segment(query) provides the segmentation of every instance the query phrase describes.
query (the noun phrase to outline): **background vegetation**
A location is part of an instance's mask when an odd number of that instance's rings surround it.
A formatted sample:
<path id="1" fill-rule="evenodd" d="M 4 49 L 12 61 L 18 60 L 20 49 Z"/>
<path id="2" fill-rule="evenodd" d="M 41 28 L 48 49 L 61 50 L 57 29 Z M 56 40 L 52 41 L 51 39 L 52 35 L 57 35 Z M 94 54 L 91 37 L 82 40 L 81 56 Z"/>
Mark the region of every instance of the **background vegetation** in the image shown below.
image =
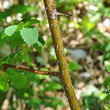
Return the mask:
<path id="1" fill-rule="evenodd" d="M 43 1 L 33 0 L 1 0 L 0 3 L 0 59 L 1 57 L 0 64 L 0 106 L 2 110 L 6 109 L 13 110 L 70 110 L 68 102 L 59 78 L 53 76 L 45 75 L 40 75 L 9 68 L 5 68 L 5 72 L 3 66 L 4 63 L 14 65 L 30 68 L 38 70 L 49 71 L 53 71 L 57 72 L 58 68 L 57 61 L 52 40 L 46 15 Z M 63 42 L 65 47 L 65 51 L 69 69 L 71 73 L 71 78 L 73 82 L 78 100 L 82 110 L 110 110 L 110 78 L 109 74 L 110 70 L 110 11 L 110 4 L 109 0 L 55 0 L 55 3 L 57 11 L 66 14 L 70 16 L 63 16 L 65 15 L 58 16 L 59 22 L 61 29 Z M 31 45 L 30 42 L 25 36 L 21 38 L 19 35 L 23 27 L 36 27 L 37 32 L 38 36 L 39 42 L 31 41 Z M 11 25 L 15 26 L 11 28 L 12 32 L 9 28 L 5 28 Z M 15 33 L 14 28 L 16 31 L 16 26 L 17 25 L 17 30 Z M 13 32 L 15 37 L 17 38 L 13 37 Z"/>

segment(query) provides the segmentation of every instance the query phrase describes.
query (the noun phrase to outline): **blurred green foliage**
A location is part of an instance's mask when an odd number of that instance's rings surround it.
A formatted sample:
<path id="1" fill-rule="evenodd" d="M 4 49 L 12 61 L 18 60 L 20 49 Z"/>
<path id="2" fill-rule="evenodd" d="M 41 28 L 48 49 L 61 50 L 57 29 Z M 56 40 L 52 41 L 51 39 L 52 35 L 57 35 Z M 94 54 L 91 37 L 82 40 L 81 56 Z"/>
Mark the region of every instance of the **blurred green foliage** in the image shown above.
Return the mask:
<path id="1" fill-rule="evenodd" d="M 14 4 L 10 7 L 1 12 L 0 13 L 0 24 L 3 29 L 0 30 L 0 47 L 3 47 L 3 45 L 8 44 L 11 49 L 11 55 L 4 57 L 3 55 L 0 61 L 0 105 L 5 98 L 6 94 L 8 91 L 10 86 L 12 86 L 14 90 L 16 97 L 21 99 L 21 101 L 27 105 L 27 109 L 30 109 L 32 106 L 35 110 L 39 110 L 40 106 L 43 105 L 47 107 L 51 107 L 56 110 L 58 106 L 65 107 L 64 103 L 59 99 L 54 96 L 48 96 L 44 93 L 51 91 L 50 92 L 54 93 L 54 91 L 58 91 L 63 89 L 58 78 L 54 77 L 44 76 L 40 75 L 36 75 L 32 73 L 14 70 L 15 69 L 8 69 L 3 78 L 2 63 L 13 64 L 17 64 L 21 65 L 21 64 L 35 67 L 36 69 L 42 68 L 40 69 L 44 71 L 48 71 L 47 67 L 51 65 L 56 68 L 56 57 L 54 49 L 53 50 L 52 40 L 49 36 L 50 36 L 49 32 L 47 28 L 47 21 L 45 17 L 44 12 L 39 5 L 39 1 L 29 0 L 24 0 L 26 5 L 20 5 Z M 72 28 L 74 30 L 74 34 L 77 33 L 77 30 L 81 31 L 85 38 L 85 44 L 88 44 L 89 39 L 93 41 L 90 46 L 94 51 L 98 52 L 101 57 L 101 64 L 105 61 L 109 61 L 110 57 L 110 38 L 104 34 L 104 30 L 98 27 L 98 23 L 103 22 L 103 20 L 110 17 L 109 12 L 110 14 L 110 8 L 105 5 L 103 0 L 56 0 L 55 4 L 58 11 L 65 13 L 70 15 L 70 17 L 63 16 L 59 16 L 59 23 L 63 32 L 62 34 L 65 34 L 67 30 L 68 32 L 73 34 Z M 101 107 L 99 102 L 106 102 L 105 110 L 109 110 L 110 108 L 109 103 L 110 105 L 110 77 L 108 76 L 104 82 L 104 86 L 106 87 L 106 91 L 95 95 L 93 94 L 97 92 L 97 90 L 90 94 L 86 93 L 82 96 L 83 102 L 84 110 L 103 110 Z M 39 39 L 37 41 L 36 45 L 34 44 L 35 40 L 31 41 L 33 47 L 28 45 L 30 41 L 26 36 L 20 36 L 20 33 L 18 31 L 24 27 L 33 29 L 34 25 L 38 28 Z M 68 65 L 70 71 L 76 71 L 82 69 L 78 62 L 74 61 L 70 61 Z M 35 25 L 36 22 L 29 20 L 34 18 L 34 19 L 39 18 L 41 22 Z M 42 38 L 43 35 L 48 35 L 46 42 Z M 4 36 L 2 36 L 4 28 L 9 26 L 9 28 L 6 28 Z M 68 49 L 69 48 L 65 47 L 65 52 L 67 56 L 68 53 Z M 13 102 L 11 102 L 11 109 L 15 109 Z M 7 21 L 7 17 L 11 17 L 11 22 Z M 107 69 L 110 73 L 110 67 L 108 64 Z M 18 14 L 21 14 L 21 19 L 18 19 Z M 93 87 L 89 87 L 90 91 L 92 91 Z M 37 52 L 32 51 L 36 48 Z M 15 27 L 10 27 L 11 24 Z M 44 57 L 48 58 L 45 61 Z M 46 66 L 48 62 L 50 65 Z M 5 34 L 9 36 L 7 38 Z M 47 51 L 48 55 L 45 54 Z M 17 32 L 14 34 L 15 30 Z M 25 45 L 23 44 L 28 43 Z M 34 87 L 36 90 L 35 92 Z M 1 38 L 4 37 L 4 39 Z M 31 33 L 32 34 L 35 32 Z M 67 36 L 69 35 L 64 35 Z M 71 35 L 74 36 L 76 35 Z"/>

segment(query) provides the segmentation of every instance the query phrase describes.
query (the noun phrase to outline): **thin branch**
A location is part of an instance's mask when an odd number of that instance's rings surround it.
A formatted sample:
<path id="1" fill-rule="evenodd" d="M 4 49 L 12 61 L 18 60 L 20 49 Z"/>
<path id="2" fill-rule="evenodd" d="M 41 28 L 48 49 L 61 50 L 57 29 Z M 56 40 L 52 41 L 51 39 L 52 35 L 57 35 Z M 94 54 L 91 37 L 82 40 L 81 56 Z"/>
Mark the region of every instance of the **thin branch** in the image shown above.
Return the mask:
<path id="1" fill-rule="evenodd" d="M 54 76 L 58 76 L 58 72 L 52 72 L 48 71 L 50 72 L 46 71 L 42 71 L 33 69 L 28 69 L 23 67 L 11 65 L 9 64 L 3 64 L 6 69 L 11 68 L 12 68 L 25 71 L 31 72 L 35 74 L 48 75 Z"/>

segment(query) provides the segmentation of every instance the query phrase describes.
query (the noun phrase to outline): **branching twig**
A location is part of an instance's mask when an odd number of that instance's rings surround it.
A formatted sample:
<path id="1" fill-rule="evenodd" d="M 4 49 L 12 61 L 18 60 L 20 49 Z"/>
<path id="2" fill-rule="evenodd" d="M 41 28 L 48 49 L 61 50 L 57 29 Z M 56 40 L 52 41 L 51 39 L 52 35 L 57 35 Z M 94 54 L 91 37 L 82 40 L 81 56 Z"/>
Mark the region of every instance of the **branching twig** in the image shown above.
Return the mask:
<path id="1" fill-rule="evenodd" d="M 46 71 L 43 71 L 31 69 L 23 68 L 25 67 L 16 66 L 8 64 L 3 64 L 5 68 L 12 68 L 25 71 L 31 72 L 35 74 L 48 75 L 54 76 L 58 76 L 58 72 L 52 72 L 48 71 L 50 72 Z"/>

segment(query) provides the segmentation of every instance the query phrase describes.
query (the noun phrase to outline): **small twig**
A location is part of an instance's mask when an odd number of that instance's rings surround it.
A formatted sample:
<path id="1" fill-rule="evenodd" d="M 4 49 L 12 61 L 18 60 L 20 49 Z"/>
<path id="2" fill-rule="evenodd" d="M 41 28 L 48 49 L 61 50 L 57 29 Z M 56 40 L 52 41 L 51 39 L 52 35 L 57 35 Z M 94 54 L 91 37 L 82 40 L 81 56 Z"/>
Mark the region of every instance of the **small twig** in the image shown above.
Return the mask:
<path id="1" fill-rule="evenodd" d="M 23 68 L 25 67 L 16 66 L 8 64 L 4 64 L 3 63 L 4 67 L 8 68 L 12 68 L 25 71 L 31 72 L 35 74 L 49 75 L 54 76 L 58 76 L 58 72 L 52 72 L 48 71 L 50 72 L 46 71 L 43 71 L 31 69 Z"/>

